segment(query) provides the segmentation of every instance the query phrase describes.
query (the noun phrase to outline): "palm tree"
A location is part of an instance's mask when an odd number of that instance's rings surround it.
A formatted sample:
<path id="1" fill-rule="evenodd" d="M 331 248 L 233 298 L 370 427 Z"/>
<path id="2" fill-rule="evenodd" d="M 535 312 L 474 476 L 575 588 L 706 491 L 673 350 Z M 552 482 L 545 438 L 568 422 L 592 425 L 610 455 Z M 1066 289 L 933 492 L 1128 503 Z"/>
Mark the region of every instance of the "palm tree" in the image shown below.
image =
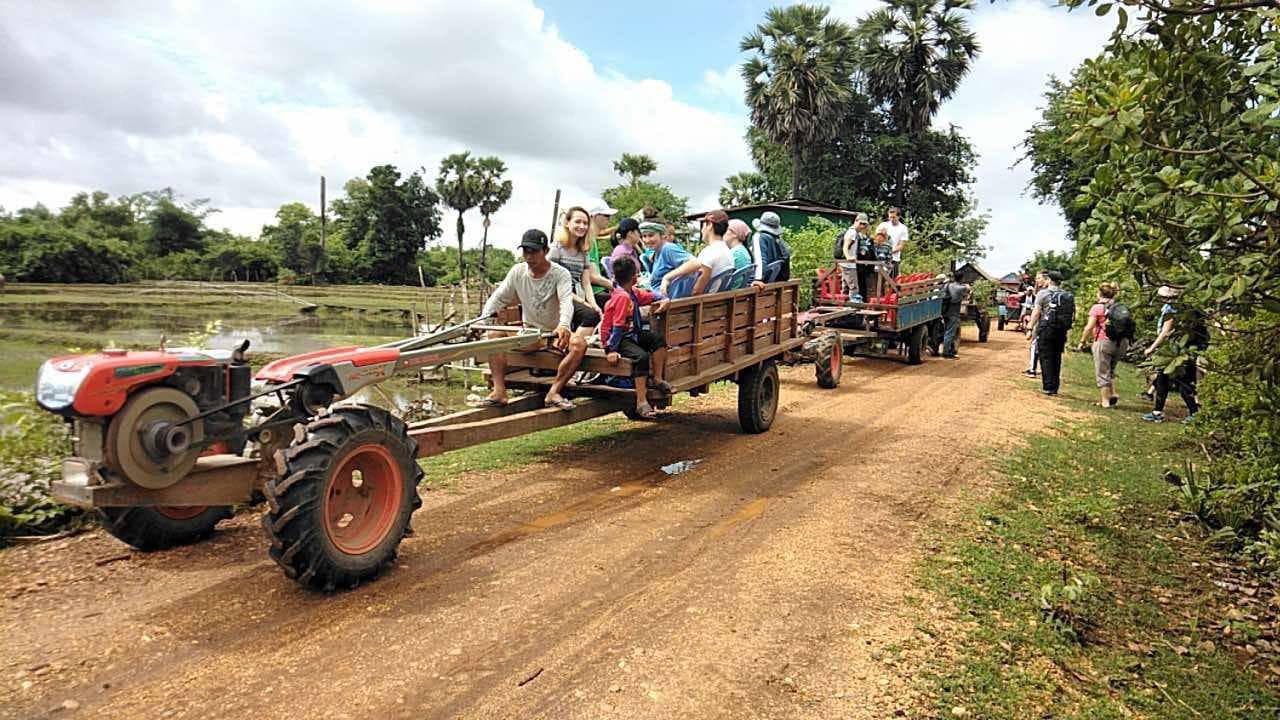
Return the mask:
<path id="1" fill-rule="evenodd" d="M 624 153 L 621 159 L 613 163 L 614 171 L 627 178 L 631 186 L 635 187 L 640 178 L 650 175 L 657 170 L 657 163 L 649 155 Z"/>
<path id="2" fill-rule="evenodd" d="M 791 194 L 798 195 L 801 183 L 802 152 L 805 147 L 832 138 L 843 105 L 852 95 L 851 76 L 855 68 L 855 40 L 852 29 L 843 22 L 828 18 L 829 8 L 806 5 L 796 5 L 784 8 L 771 8 L 766 15 L 766 21 L 741 41 L 740 51 L 754 53 L 743 65 L 741 71 L 746 87 L 746 103 L 750 109 L 752 123 L 765 132 L 771 141 L 786 147 L 791 156 L 793 168 Z"/>
<path id="3" fill-rule="evenodd" d="M 468 150 L 460 153 L 451 154 L 442 160 L 436 184 L 436 189 L 443 203 L 458 213 L 456 228 L 457 235 L 459 276 L 462 287 L 464 308 L 467 302 L 466 273 L 463 251 L 464 224 L 463 214 L 477 205 L 480 199 L 479 180 L 476 167 L 476 161 L 471 158 Z"/>
<path id="4" fill-rule="evenodd" d="M 958 11 L 972 9 L 972 0 L 884 0 L 886 7 L 873 11 L 858 23 L 857 32 L 861 45 L 859 63 L 869 94 L 886 102 L 899 131 L 916 140 L 925 132 L 944 101 L 952 97 L 980 50 L 975 34 L 970 29 L 967 21 Z M 899 163 L 896 192 L 897 205 L 904 204 L 905 159 Z"/>
<path id="5" fill-rule="evenodd" d="M 498 211 L 511 197 L 513 190 L 512 182 L 503 178 L 507 170 L 505 164 L 497 157 L 490 156 L 477 159 L 475 168 L 479 178 L 479 208 L 484 218 L 483 223 L 484 230 L 481 249 L 480 270 L 482 277 L 487 277 L 486 257 L 487 253 L 487 236 L 490 224 L 490 216 Z"/>
<path id="6" fill-rule="evenodd" d="M 773 199 L 769 197 L 769 185 L 768 180 L 762 173 L 749 171 L 735 174 L 726 178 L 725 185 L 721 186 L 719 193 L 719 202 L 722 207 L 733 207 L 763 203 Z"/>

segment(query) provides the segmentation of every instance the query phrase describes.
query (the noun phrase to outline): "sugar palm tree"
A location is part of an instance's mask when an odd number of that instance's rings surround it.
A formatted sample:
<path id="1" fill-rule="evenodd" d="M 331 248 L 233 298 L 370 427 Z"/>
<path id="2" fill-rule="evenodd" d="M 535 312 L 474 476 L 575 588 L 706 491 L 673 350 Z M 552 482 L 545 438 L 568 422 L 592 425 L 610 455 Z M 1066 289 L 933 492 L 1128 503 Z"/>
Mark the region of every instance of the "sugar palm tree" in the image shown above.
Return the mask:
<path id="1" fill-rule="evenodd" d="M 507 170 L 505 164 L 497 157 L 489 156 L 477 159 L 476 163 L 479 185 L 479 208 L 483 218 L 484 233 L 482 239 L 480 265 L 481 277 L 487 277 L 487 237 L 490 224 L 490 216 L 498 211 L 511 197 L 513 190 L 512 182 L 503 178 Z"/>
<path id="2" fill-rule="evenodd" d="M 925 132 L 944 101 L 952 97 L 981 49 L 962 12 L 972 9 L 972 0 L 884 0 L 886 6 L 872 12 L 859 22 L 856 33 L 860 42 L 859 65 L 869 94 L 886 102 L 899 132 L 917 139 Z M 897 204 L 903 204 L 905 165 L 904 160 L 899 166 L 896 186 Z"/>
<path id="3" fill-rule="evenodd" d="M 798 196 L 801 184 L 802 152 L 806 146 L 829 139 L 835 131 L 842 106 L 852 95 L 851 76 L 855 68 L 855 40 L 853 31 L 846 23 L 828 18 L 829 8 L 801 4 L 768 10 L 764 22 L 740 42 L 740 51 L 753 53 L 740 69 L 746 86 L 745 96 L 753 124 L 765 132 L 771 141 L 786 147 L 791 156 L 793 168 L 791 194 Z"/>
<path id="4" fill-rule="evenodd" d="M 640 179 L 652 174 L 657 168 L 657 163 L 650 156 L 643 154 L 637 154 L 623 153 L 620 159 L 613 163 L 614 170 L 628 180 L 631 187 L 635 187 Z"/>
<path id="5" fill-rule="evenodd" d="M 458 213 L 456 228 L 457 235 L 459 276 L 462 287 L 464 308 L 467 302 L 466 271 L 463 253 L 464 222 L 462 217 L 466 211 L 476 207 L 480 199 L 479 177 L 476 167 L 476 161 L 471 158 L 468 150 L 450 155 L 442 160 L 436 184 L 436 189 L 443 203 Z"/>

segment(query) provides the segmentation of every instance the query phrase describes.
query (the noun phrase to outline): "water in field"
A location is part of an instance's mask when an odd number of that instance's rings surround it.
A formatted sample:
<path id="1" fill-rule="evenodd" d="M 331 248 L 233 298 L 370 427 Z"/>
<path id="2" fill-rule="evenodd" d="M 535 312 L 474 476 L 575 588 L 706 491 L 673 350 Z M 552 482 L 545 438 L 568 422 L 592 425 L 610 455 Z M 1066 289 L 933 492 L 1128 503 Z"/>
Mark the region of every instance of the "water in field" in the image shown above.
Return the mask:
<path id="1" fill-rule="evenodd" d="M 168 287 L 136 286 L 10 285 L 0 299 L 0 390 L 29 390 L 39 364 L 50 356 L 115 347 L 134 349 L 158 348 L 163 337 L 167 347 L 193 346 L 228 350 L 249 339 L 251 363 L 257 367 L 272 359 L 342 345 L 375 345 L 411 335 L 411 313 L 418 315 L 418 326 L 433 324 L 452 311 L 459 319 L 465 312 L 436 293 L 410 288 L 354 287 L 330 288 L 291 288 L 287 294 L 251 286 L 203 285 L 191 283 Z M 448 381 L 418 382 L 416 376 L 395 379 L 368 396 L 383 405 L 412 406 L 424 415 L 432 404 L 437 412 L 457 410 L 468 391 L 468 384 L 483 382 L 480 374 L 453 372 Z"/>

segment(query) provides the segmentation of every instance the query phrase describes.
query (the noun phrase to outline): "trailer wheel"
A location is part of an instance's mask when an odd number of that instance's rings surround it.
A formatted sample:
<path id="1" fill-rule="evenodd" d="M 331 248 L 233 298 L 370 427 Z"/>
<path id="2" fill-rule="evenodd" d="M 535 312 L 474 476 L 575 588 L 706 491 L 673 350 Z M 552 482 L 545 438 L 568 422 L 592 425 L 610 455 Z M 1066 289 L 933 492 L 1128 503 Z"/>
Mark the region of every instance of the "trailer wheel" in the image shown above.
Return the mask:
<path id="1" fill-rule="evenodd" d="M 979 343 L 987 343 L 989 338 L 989 334 L 991 322 L 989 314 L 983 313 L 979 315 L 977 322 L 977 326 L 979 334 Z"/>
<path id="2" fill-rule="evenodd" d="M 997 321 L 997 327 L 998 331 L 1004 331 L 1006 326 L 1006 317 L 1003 315 L 999 315 Z"/>
<path id="3" fill-rule="evenodd" d="M 936 356 L 940 355 L 941 346 L 944 332 L 944 325 L 941 319 L 931 321 L 927 324 L 926 337 L 926 345 L 931 355 Z"/>
<path id="4" fill-rule="evenodd" d="M 825 389 L 835 389 L 839 384 L 842 376 L 843 344 L 840 334 L 833 332 L 825 335 L 820 339 L 815 351 L 815 373 L 818 386 Z"/>
<path id="5" fill-rule="evenodd" d="M 779 377 L 775 362 L 769 360 L 759 365 L 743 370 L 739 379 L 738 398 L 738 413 L 740 424 L 744 432 L 756 434 L 765 432 L 769 429 L 775 417 L 778 403 L 779 387 Z"/>
<path id="6" fill-rule="evenodd" d="M 925 323 L 914 327 L 910 330 L 907 341 L 908 360 L 908 364 L 913 365 L 918 365 L 923 363 L 923 357 L 926 345 L 926 337 L 928 329 Z"/>
<path id="7" fill-rule="evenodd" d="M 103 508 L 98 510 L 104 527 L 109 534 L 141 551 L 155 551 L 192 543 L 210 536 L 217 523 L 233 515 L 231 506 L 134 506 Z"/>
<path id="8" fill-rule="evenodd" d="M 307 425 L 304 436 L 284 452 L 285 470 L 282 476 L 269 481 L 264 488 L 270 510 L 262 520 L 272 543 L 269 553 L 288 576 L 307 588 L 329 592 L 340 587 L 352 587 L 374 576 L 395 557 L 399 543 L 408 530 L 411 514 L 422 504 L 416 489 L 425 472 L 416 463 L 417 447 L 402 421 L 378 407 L 359 405 L 338 408 Z"/>

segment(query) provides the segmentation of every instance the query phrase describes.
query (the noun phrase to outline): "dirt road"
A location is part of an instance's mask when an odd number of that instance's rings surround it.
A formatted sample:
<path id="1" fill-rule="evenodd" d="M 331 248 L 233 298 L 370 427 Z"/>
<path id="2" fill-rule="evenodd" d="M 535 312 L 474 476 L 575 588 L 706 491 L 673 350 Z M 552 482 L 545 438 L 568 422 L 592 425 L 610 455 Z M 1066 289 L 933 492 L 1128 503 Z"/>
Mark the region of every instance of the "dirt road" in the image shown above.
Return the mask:
<path id="1" fill-rule="evenodd" d="M 762 437 L 738 434 L 732 393 L 703 397 L 655 424 L 635 424 L 603 448 L 567 450 L 561 463 L 464 478 L 457 490 L 428 493 L 394 572 L 355 591 L 328 597 L 302 592 L 268 561 L 256 513 L 243 513 L 204 544 L 160 553 L 138 554 L 99 532 L 0 553 L 0 638 L 0 717 L 468 718 L 885 717 L 906 710 L 908 679 L 884 660 L 883 649 L 915 633 L 911 567 L 922 551 L 918 536 L 963 485 L 980 481 L 989 444 L 1005 437 L 1010 424 L 1051 423 L 1053 402 L 1019 388 L 1024 344 L 1017 335 L 992 331 L 990 344 L 965 343 L 959 360 L 930 359 L 923 367 L 850 359 L 838 391 L 817 389 L 810 367 L 786 370 L 778 422 Z M 700 458 L 697 468 L 669 479 L 659 465 Z"/>

